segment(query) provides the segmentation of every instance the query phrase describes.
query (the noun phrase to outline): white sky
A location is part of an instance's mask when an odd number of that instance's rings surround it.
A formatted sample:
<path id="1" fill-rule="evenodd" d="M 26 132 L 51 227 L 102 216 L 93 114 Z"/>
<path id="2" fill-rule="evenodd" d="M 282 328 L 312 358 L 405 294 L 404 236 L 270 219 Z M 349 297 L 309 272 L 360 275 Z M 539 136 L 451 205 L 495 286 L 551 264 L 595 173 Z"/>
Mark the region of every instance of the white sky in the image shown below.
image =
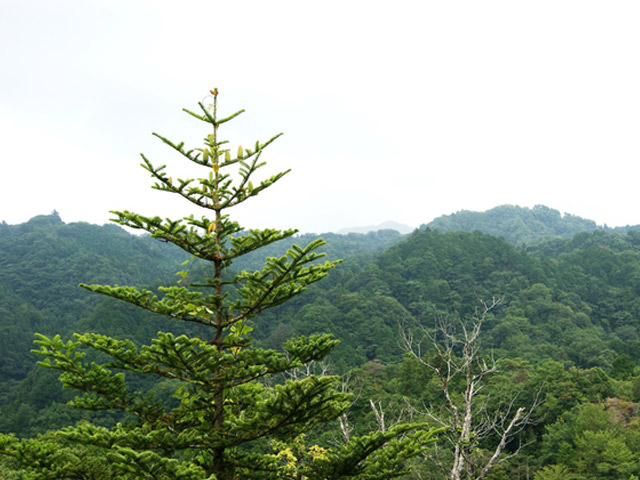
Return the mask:
<path id="1" fill-rule="evenodd" d="M 282 131 L 286 134 L 264 153 L 266 174 L 292 167 L 293 172 L 260 197 L 240 207 L 236 217 L 245 227 L 292 227 L 319 232 L 392 220 L 415 226 L 460 209 L 483 210 L 506 203 L 530 206 L 541 204 L 610 225 L 640 224 L 638 180 L 640 169 L 640 1 L 398 1 L 322 1 L 14 0 L 0 0 L 0 219 L 14 224 L 56 209 L 64 221 L 107 222 L 111 209 L 128 209 L 147 215 L 178 216 L 192 212 L 188 204 L 169 194 L 150 190 L 151 178 L 139 166 L 142 151 L 156 164 L 167 163 L 173 177 L 181 176 L 182 163 L 150 133 L 155 131 L 195 147 L 207 132 L 206 126 L 182 113 L 181 107 L 194 109 L 212 86 L 220 88 L 219 105 L 223 115 L 244 107 L 248 111 L 220 132 L 233 143 L 248 146 Z"/>

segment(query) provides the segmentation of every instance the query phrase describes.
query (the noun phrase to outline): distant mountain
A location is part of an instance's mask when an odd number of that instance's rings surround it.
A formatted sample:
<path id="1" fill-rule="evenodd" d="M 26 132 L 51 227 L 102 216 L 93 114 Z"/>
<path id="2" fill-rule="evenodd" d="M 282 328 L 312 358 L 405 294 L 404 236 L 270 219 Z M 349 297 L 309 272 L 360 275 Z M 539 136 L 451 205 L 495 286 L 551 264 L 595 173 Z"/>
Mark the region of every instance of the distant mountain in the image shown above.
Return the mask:
<path id="1" fill-rule="evenodd" d="M 604 226 L 598 226 L 594 221 L 566 213 L 562 214 L 557 210 L 541 205 L 537 205 L 532 208 L 522 207 L 511 205 L 504 205 L 482 212 L 478 212 L 463 210 L 453 214 L 440 216 L 429 223 L 420 227 L 438 230 L 442 232 L 457 231 L 479 231 L 503 238 L 508 242 L 519 245 L 525 244 L 529 245 L 551 238 L 569 238 L 580 232 L 592 232 L 598 230 L 602 230 L 612 233 L 624 233 L 628 231 L 639 230 L 640 226 L 632 226 L 611 228 Z"/>
<path id="2" fill-rule="evenodd" d="M 344 228 L 336 232 L 339 234 L 360 233 L 364 234 L 381 230 L 393 230 L 397 231 L 402 234 L 407 234 L 413 232 L 415 228 L 396 222 L 392 221 L 387 221 L 378 225 L 370 226 L 350 227 Z"/>

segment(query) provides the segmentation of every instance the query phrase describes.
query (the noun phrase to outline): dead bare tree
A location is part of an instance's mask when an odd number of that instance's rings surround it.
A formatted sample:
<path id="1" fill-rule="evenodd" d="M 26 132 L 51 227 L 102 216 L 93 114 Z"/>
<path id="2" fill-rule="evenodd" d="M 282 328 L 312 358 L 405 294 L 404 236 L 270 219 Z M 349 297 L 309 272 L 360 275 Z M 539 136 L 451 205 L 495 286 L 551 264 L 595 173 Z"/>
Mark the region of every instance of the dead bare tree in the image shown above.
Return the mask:
<path id="1" fill-rule="evenodd" d="M 338 416 L 338 421 L 342 438 L 341 440 L 345 443 L 347 443 L 351 440 L 351 436 L 353 431 L 353 426 L 349 423 L 348 414 L 346 410 L 339 418 Z M 341 393 L 353 393 L 352 389 L 350 389 L 351 379 L 351 372 L 348 372 L 341 380 Z M 356 398 L 360 395 L 359 390 L 355 396 Z"/>
<path id="2" fill-rule="evenodd" d="M 407 408 L 403 408 L 399 411 L 393 411 L 391 421 L 385 410 L 382 401 L 375 402 L 372 398 L 368 398 L 368 402 L 375 419 L 375 427 L 372 429 L 385 433 L 391 428 L 402 423 L 409 423 L 413 421 L 412 415 L 414 413 Z M 354 395 L 352 405 L 358 401 L 362 392 L 362 384 L 357 380 L 352 377 L 352 373 L 350 372 L 343 376 L 341 383 L 341 392 L 346 393 L 350 393 Z M 353 426 L 349 423 L 348 411 L 345 411 L 338 419 L 341 437 L 333 443 L 338 444 L 349 442 L 351 438 L 353 430 Z"/>
<path id="3" fill-rule="evenodd" d="M 532 412 L 541 403 L 537 397 L 530 406 L 515 408 L 516 396 L 489 414 L 487 397 L 481 398 L 478 394 L 482 391 L 486 377 L 497 371 L 497 363 L 493 357 L 483 357 L 479 355 L 481 329 L 489 313 L 503 302 L 500 298 L 493 298 L 490 304 L 480 300 L 481 307 L 468 323 L 441 317 L 437 319 L 435 330 L 420 329 L 418 339 L 410 328 L 401 328 L 401 340 L 404 348 L 423 366 L 433 371 L 441 384 L 445 402 L 444 408 L 426 407 L 424 413 L 448 430 L 442 435 L 451 443 L 453 458 L 444 459 L 437 450 L 430 459 L 439 467 L 443 477 L 452 480 L 481 480 L 493 468 L 519 453 L 522 444 L 507 454 L 505 450 L 507 443 L 515 439 L 532 420 Z M 490 438 L 498 441 L 494 450 L 485 456 L 478 455 L 479 443 Z M 453 390 L 455 383 L 463 385 L 461 395 Z M 426 357 L 423 345 L 426 341 L 430 355 Z"/>

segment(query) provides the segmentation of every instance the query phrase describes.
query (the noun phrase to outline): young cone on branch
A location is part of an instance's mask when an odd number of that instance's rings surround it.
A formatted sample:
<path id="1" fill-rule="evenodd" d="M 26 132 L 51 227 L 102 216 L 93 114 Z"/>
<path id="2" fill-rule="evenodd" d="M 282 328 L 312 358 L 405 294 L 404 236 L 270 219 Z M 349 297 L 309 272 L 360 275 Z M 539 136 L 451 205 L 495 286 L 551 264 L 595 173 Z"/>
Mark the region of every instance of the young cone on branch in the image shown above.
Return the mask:
<path id="1" fill-rule="evenodd" d="M 116 223 L 147 232 L 154 238 L 174 244 L 209 267 L 205 282 L 189 284 L 188 274 L 182 272 L 180 286 L 161 287 L 155 292 L 131 286 L 80 285 L 85 288 L 187 324 L 200 324 L 198 336 L 160 331 L 150 344 L 144 346 L 94 333 L 78 334 L 68 342 L 39 335 L 37 353 L 45 358 L 39 365 L 61 370 L 63 385 L 83 392 L 71 404 L 90 411 L 111 410 L 126 412 L 128 420 L 108 428 L 86 422 L 54 432 L 41 440 L 20 441 L 10 436 L 0 436 L 0 453 L 13 457 L 32 478 L 202 479 L 291 478 L 324 479 L 346 478 L 379 479 L 400 476 L 402 461 L 421 452 L 433 439 L 434 432 L 421 425 L 401 425 L 389 430 L 355 438 L 340 448 L 300 447 L 295 470 L 272 447 L 292 442 L 317 424 L 338 418 L 349 405 L 349 396 L 340 391 L 338 377 L 313 375 L 285 380 L 283 373 L 325 357 L 338 342 L 323 333 L 290 340 L 278 351 L 253 347 L 250 335 L 256 316 L 304 291 L 308 285 L 323 278 L 338 262 L 319 262 L 322 239 L 303 247 L 293 245 L 281 258 L 267 258 L 262 270 L 234 274 L 229 268 L 237 257 L 296 234 L 296 230 L 255 229 L 247 231 L 229 217 L 229 210 L 264 191 L 284 176 L 288 170 L 258 181 L 255 173 L 263 166 L 262 153 L 279 135 L 233 154 L 227 142 L 219 139 L 218 129 L 243 111 L 221 118 L 217 117 L 217 89 L 211 91 L 213 103 L 210 109 L 199 103 L 200 112 L 184 111 L 209 126 L 203 147 L 186 150 L 182 144 L 154 134 L 186 160 L 203 168 L 203 178 L 185 179 L 170 175 L 142 155 L 142 165 L 156 181 L 152 188 L 177 195 L 210 213 L 208 217 L 190 216 L 175 220 L 123 211 L 114 211 Z M 175 386 L 174 401 L 159 401 L 151 392 L 132 389 L 124 375 L 151 376 Z M 96 351 L 110 360 L 104 364 L 86 361 L 85 354 Z"/>

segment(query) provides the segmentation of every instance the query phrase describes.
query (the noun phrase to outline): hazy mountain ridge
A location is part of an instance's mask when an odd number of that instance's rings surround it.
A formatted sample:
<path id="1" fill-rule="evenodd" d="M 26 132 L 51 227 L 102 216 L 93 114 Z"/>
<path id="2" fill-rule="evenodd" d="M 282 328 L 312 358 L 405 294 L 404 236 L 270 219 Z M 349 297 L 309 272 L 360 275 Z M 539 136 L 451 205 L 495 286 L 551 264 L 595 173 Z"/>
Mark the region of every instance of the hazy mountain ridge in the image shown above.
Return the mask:
<path id="1" fill-rule="evenodd" d="M 562 214 L 557 210 L 541 205 L 537 205 L 532 208 L 509 205 L 502 205 L 483 212 L 463 210 L 449 215 L 443 215 L 420 227 L 434 229 L 444 232 L 451 231 L 479 231 L 503 238 L 508 242 L 518 245 L 531 245 L 550 238 L 569 238 L 580 232 L 592 232 L 598 230 L 615 233 L 624 233 L 628 231 L 640 230 L 640 225 L 610 228 L 606 226 L 600 226 L 591 220 L 567 213 Z"/>
<path id="2" fill-rule="evenodd" d="M 348 227 L 340 229 L 335 233 L 343 235 L 351 233 L 357 233 L 366 234 L 371 232 L 375 232 L 383 230 L 394 230 L 402 234 L 406 234 L 410 233 L 415 230 L 415 228 L 393 221 L 387 221 L 377 225 L 362 226 L 354 227 Z"/>

